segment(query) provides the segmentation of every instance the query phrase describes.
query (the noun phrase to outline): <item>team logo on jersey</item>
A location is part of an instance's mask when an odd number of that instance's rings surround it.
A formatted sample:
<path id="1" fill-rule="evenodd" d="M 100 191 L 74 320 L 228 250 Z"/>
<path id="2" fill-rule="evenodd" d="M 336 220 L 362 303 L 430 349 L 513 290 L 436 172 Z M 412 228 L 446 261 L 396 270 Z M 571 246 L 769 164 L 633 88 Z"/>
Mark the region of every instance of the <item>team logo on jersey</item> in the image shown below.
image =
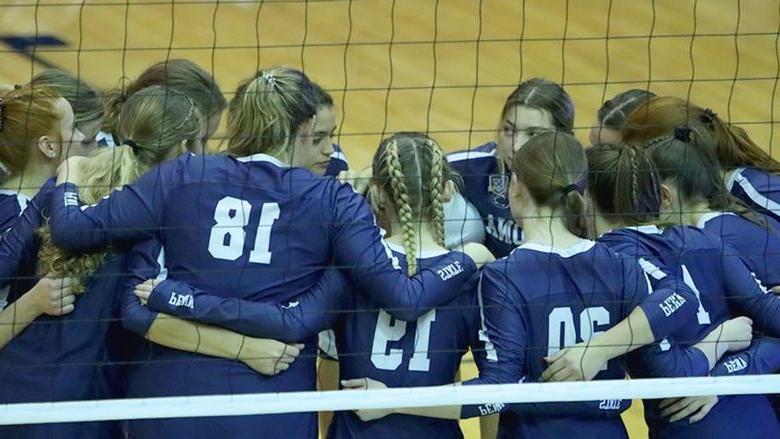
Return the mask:
<path id="1" fill-rule="evenodd" d="M 494 205 L 500 208 L 506 208 L 510 205 L 507 197 L 508 181 L 508 176 L 501 174 L 496 175 L 489 175 L 488 191 L 491 195 L 491 200 Z"/>

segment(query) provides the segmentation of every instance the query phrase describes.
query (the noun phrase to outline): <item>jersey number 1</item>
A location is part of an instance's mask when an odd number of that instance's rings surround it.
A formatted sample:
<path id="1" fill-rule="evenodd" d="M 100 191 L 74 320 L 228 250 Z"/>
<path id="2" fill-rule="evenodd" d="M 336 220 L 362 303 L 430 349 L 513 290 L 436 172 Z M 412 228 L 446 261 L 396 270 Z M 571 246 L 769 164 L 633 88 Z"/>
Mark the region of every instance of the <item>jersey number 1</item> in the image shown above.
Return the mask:
<path id="1" fill-rule="evenodd" d="M 217 259 L 234 261 L 242 256 L 247 232 L 243 229 L 248 225 L 252 207 L 248 201 L 231 197 L 224 197 L 217 203 L 213 217 L 216 224 L 211 229 L 208 247 L 210 254 Z M 264 264 L 270 264 L 272 254 L 270 250 L 270 237 L 273 224 L 280 216 L 280 211 L 278 203 L 263 203 L 253 249 L 249 252 L 249 262 Z"/>
<path id="2" fill-rule="evenodd" d="M 384 310 L 380 310 L 378 316 L 372 344 L 371 362 L 377 369 L 388 370 L 396 370 L 400 365 L 403 359 L 403 350 L 396 348 L 387 349 L 387 343 L 394 341 L 398 341 L 406 335 L 408 322 L 396 319 L 393 323 L 393 317 Z M 430 368 L 430 361 L 428 354 L 431 326 L 436 319 L 436 309 L 428 312 L 417 319 L 416 335 L 413 354 L 409 361 L 409 370 L 427 372 Z"/>

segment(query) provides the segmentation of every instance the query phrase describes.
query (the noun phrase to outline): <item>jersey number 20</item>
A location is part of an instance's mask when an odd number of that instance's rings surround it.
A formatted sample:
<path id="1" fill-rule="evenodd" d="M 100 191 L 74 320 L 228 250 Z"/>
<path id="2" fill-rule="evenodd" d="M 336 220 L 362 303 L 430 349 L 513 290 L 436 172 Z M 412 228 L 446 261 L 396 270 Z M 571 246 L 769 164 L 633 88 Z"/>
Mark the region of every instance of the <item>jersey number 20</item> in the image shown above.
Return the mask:
<path id="1" fill-rule="evenodd" d="M 374 332 L 371 355 L 371 362 L 377 369 L 388 370 L 396 370 L 400 365 L 403 359 L 403 350 L 396 348 L 387 349 L 387 343 L 394 341 L 398 341 L 407 334 L 407 321 L 396 320 L 391 324 L 393 317 L 384 310 L 379 310 L 376 327 Z M 436 320 L 436 310 L 434 309 L 421 316 L 417 321 L 413 355 L 410 359 L 408 369 L 412 371 L 420 371 L 427 372 L 430 368 L 430 361 L 428 354 L 431 328 L 431 324 Z"/>
<path id="2" fill-rule="evenodd" d="M 217 259 L 235 261 L 243 255 L 246 236 L 244 228 L 248 225 L 252 207 L 248 201 L 232 197 L 224 197 L 217 203 L 213 217 L 216 224 L 211 229 L 208 247 L 210 254 Z M 271 263 L 270 238 L 271 231 L 274 221 L 280 217 L 279 203 L 263 203 L 253 248 L 249 254 L 249 262 L 267 264 Z"/>

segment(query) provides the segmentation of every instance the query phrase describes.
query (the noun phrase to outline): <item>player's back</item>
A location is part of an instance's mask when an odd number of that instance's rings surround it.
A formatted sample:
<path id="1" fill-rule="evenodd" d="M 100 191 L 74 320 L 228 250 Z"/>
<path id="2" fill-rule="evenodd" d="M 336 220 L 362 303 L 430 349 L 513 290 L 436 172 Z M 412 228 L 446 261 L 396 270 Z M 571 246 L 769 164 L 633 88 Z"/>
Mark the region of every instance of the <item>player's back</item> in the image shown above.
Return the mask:
<path id="1" fill-rule="evenodd" d="M 164 213 L 166 227 L 159 232 L 165 249 L 167 268 L 171 276 L 218 295 L 225 295 L 250 300 L 270 300 L 283 302 L 305 291 L 316 281 L 316 275 L 329 261 L 331 242 L 328 228 L 331 224 L 333 189 L 339 182 L 320 177 L 304 169 L 287 167 L 269 156 L 260 154 L 238 160 L 227 156 L 188 156 L 182 158 L 181 175 Z"/>
<path id="2" fill-rule="evenodd" d="M 768 215 L 760 215 L 766 225 L 758 224 L 740 215 L 730 212 L 715 212 L 704 215 L 698 222 L 697 227 L 710 235 L 718 237 L 724 242 L 740 252 L 749 268 L 763 284 L 769 287 L 780 284 L 780 222 Z"/>
<path id="3" fill-rule="evenodd" d="M 699 299 L 699 307 L 695 319 L 681 326 L 667 341 L 685 347 L 693 346 L 718 325 L 732 316 L 726 298 L 729 293 L 723 277 L 722 261 L 725 256 L 723 243 L 718 239 L 692 227 L 668 227 L 663 231 L 651 226 L 622 229 L 608 233 L 600 238 L 610 244 L 611 248 L 660 265 L 670 275 L 679 269 L 680 280 L 690 287 Z M 670 423 L 660 414 L 659 400 L 645 400 L 645 417 L 653 438 L 702 437 L 732 437 L 732 433 L 756 422 L 761 422 L 760 435 L 750 437 L 771 437 L 777 430 L 777 423 L 765 397 L 760 395 L 725 397 L 703 420 L 695 424 L 688 424 L 687 420 Z M 647 372 L 652 369 L 641 355 L 628 355 L 627 365 L 630 374 L 637 378 L 653 378 Z M 737 421 L 733 419 L 735 407 L 750 407 L 751 414 Z M 674 361 L 673 357 L 661 354 L 652 361 Z M 652 278 L 653 269 L 647 271 Z M 739 257 L 732 253 L 732 257 Z"/>
<path id="4" fill-rule="evenodd" d="M 694 291 L 700 301 L 697 317 L 698 321 L 691 321 L 681 326 L 670 339 L 684 346 L 692 346 L 702 339 L 713 327 L 730 318 L 726 304 L 724 286 L 719 277 L 712 275 L 713 267 L 719 266 L 721 253 L 712 247 L 712 241 L 701 233 L 689 237 L 690 242 L 681 242 L 673 238 L 682 227 L 672 227 L 662 230 L 655 226 L 639 226 L 613 230 L 601 236 L 599 240 L 615 251 L 637 260 L 648 274 L 648 278 L 654 283 L 667 277 L 676 278 L 674 282 L 683 282 Z M 712 314 L 711 318 L 703 315 L 701 302 L 705 302 L 705 309 L 709 309 Z M 685 241 L 685 235 L 679 236 Z M 700 296 L 703 291 L 706 297 Z M 635 376 L 638 371 L 633 369 Z"/>
<path id="5" fill-rule="evenodd" d="M 475 277 L 468 287 L 469 291 L 441 307 L 430 310 L 415 321 L 408 322 L 394 318 L 387 310 L 382 309 L 368 295 L 356 290 L 351 304 L 352 311 L 340 318 L 335 329 L 339 360 L 340 379 L 352 379 L 366 377 L 382 382 L 389 387 L 410 387 L 442 385 L 452 383 L 460 366 L 461 358 L 471 347 L 477 348 L 480 319 Z M 362 422 L 352 411 L 336 412 L 328 434 L 328 438 L 343 438 L 364 437 L 396 439 L 443 435 L 447 437 L 462 437 L 457 421 L 402 415 L 393 415 L 371 422 Z M 417 267 L 424 269 L 441 260 L 448 251 L 421 251 Z M 388 243 L 403 270 L 407 267 L 403 247 Z M 441 272 L 440 276 L 449 276 L 451 272 Z M 482 349 L 475 349 L 478 357 Z"/>
<path id="6" fill-rule="evenodd" d="M 526 336 L 521 380 L 528 382 L 539 381 L 546 364 L 544 358 L 564 348 L 586 340 L 608 329 L 626 317 L 647 294 L 645 281 L 639 265 L 631 259 L 618 255 L 602 244 L 584 240 L 578 244 L 565 249 L 552 249 L 548 246 L 529 243 L 521 245 L 508 256 L 485 268 L 484 275 L 505 283 L 508 299 L 524 321 Z M 603 414 L 592 416 L 564 415 L 552 410 L 548 413 L 527 415 L 505 412 L 501 414 L 500 432 L 508 437 L 561 437 L 586 434 L 598 437 L 626 437 L 626 432 L 617 412 L 610 416 L 620 406 L 619 401 L 607 402 Z M 622 379 L 625 374 L 621 359 L 611 361 L 594 379 Z"/>

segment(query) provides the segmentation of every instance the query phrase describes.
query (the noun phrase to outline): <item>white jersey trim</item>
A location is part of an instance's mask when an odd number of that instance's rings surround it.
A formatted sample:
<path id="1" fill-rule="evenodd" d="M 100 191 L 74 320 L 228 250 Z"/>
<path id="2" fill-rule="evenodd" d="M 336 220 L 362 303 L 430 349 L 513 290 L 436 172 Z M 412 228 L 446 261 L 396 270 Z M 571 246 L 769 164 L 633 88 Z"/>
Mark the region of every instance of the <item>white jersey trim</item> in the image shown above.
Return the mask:
<path id="1" fill-rule="evenodd" d="M 707 222 L 718 217 L 726 215 L 737 215 L 732 212 L 709 212 L 711 213 L 704 214 L 699 220 L 696 225 L 697 228 L 702 229 L 704 228 Z"/>
<path id="2" fill-rule="evenodd" d="M 454 153 L 447 155 L 448 162 L 462 161 L 472 159 L 496 157 L 496 151 L 494 148 L 491 152 L 471 151 L 460 152 Z"/>
<path id="3" fill-rule="evenodd" d="M 17 197 L 16 198 L 19 208 L 19 217 L 22 213 L 26 208 L 30 199 L 30 198 L 23 194 L 16 191 L 10 190 L 0 190 L 0 195 L 5 195 Z"/>
<path id="4" fill-rule="evenodd" d="M 330 158 L 339 160 L 349 165 L 349 163 L 347 159 L 345 154 L 343 152 L 334 150 L 332 154 L 331 153 Z"/>
<path id="5" fill-rule="evenodd" d="M 653 225 L 646 225 L 644 226 L 630 226 L 625 228 L 628 229 L 633 230 L 646 234 L 662 234 L 663 230 L 659 229 L 657 226 Z"/>
<path id="6" fill-rule="evenodd" d="M 267 162 L 279 167 L 284 168 L 290 167 L 279 160 L 269 155 L 260 153 L 256 154 L 250 156 L 242 157 L 237 158 L 238 161 L 246 163 L 247 162 Z"/>
<path id="7" fill-rule="evenodd" d="M 730 192 L 734 184 L 738 184 L 753 203 L 760 207 L 770 211 L 776 216 L 780 216 L 780 204 L 766 197 L 757 190 L 746 177 L 742 175 L 743 168 L 738 168 L 731 176 L 728 181 L 728 185 Z"/>
<path id="8" fill-rule="evenodd" d="M 587 240 L 579 240 L 581 241 L 561 250 L 551 245 L 532 242 L 522 244 L 517 248 L 522 249 L 532 250 L 545 253 L 553 253 L 565 258 L 571 257 L 589 251 L 596 244 L 595 241 Z"/>

